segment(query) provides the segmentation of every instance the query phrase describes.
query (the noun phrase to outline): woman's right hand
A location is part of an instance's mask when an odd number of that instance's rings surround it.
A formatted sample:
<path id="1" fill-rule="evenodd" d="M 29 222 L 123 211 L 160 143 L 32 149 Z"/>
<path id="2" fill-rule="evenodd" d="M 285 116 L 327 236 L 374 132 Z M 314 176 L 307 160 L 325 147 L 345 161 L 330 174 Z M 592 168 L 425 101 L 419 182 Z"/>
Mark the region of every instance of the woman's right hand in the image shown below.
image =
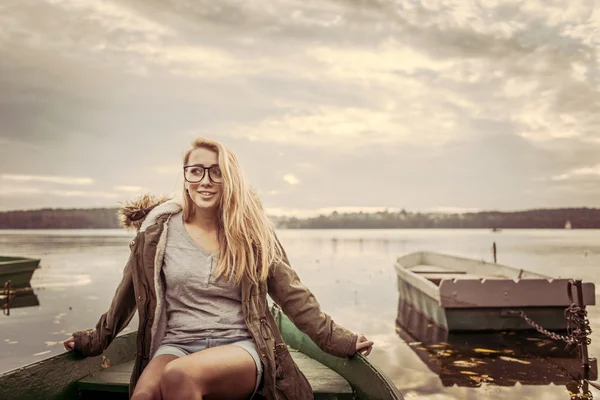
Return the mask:
<path id="1" fill-rule="evenodd" d="M 73 336 L 72 336 L 63 342 L 63 344 L 65 349 L 69 351 L 70 351 L 74 350 L 75 342 L 75 340 Z"/>

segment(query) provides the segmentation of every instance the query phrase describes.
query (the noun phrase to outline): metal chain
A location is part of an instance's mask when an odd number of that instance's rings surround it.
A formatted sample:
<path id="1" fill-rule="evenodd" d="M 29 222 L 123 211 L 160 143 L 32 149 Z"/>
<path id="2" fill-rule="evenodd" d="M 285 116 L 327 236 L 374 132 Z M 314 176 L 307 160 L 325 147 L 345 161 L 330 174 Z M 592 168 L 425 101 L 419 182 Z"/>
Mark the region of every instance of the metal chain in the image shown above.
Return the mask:
<path id="1" fill-rule="evenodd" d="M 584 342 L 589 345 L 591 343 L 591 339 L 589 336 L 592 332 L 589 321 L 587 318 L 587 311 L 583 309 L 575 304 L 572 304 L 565 309 L 565 316 L 567 319 L 567 335 L 561 335 L 548 331 L 544 327 L 537 323 L 527 316 L 525 312 L 521 310 L 515 310 L 514 313 L 520 316 L 531 326 L 539 332 L 551 338 L 551 339 L 565 342 L 571 345 L 579 344 Z"/>
<path id="2" fill-rule="evenodd" d="M 587 310 L 576 305 L 574 303 L 564 311 L 568 321 L 567 330 L 568 334 L 575 338 L 578 343 L 589 345 L 591 344 L 591 340 L 590 336 L 592 331 L 587 315 Z"/>
<path id="3" fill-rule="evenodd" d="M 5 296 L 4 302 L 1 306 L 2 311 L 4 315 L 8 316 L 10 315 L 10 311 L 11 289 L 11 280 L 7 280 L 4 285 L 3 293 L 3 297 Z"/>
<path id="4" fill-rule="evenodd" d="M 552 365 L 565 375 L 572 379 L 572 383 L 574 387 L 571 387 L 567 384 L 566 386 L 570 396 L 570 400 L 589 400 L 593 399 L 593 395 L 589 389 L 589 370 L 583 369 L 583 376 L 575 376 L 567 369 L 558 363 L 554 361 L 551 357 L 542 357 L 545 361 Z"/>

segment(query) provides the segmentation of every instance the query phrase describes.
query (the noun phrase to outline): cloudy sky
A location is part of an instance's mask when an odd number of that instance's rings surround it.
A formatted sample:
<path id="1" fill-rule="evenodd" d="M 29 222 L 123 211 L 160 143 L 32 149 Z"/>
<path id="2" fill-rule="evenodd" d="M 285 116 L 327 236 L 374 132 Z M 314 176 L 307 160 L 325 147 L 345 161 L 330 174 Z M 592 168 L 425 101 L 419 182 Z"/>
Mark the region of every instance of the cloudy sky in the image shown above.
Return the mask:
<path id="1" fill-rule="evenodd" d="M 181 156 L 194 137 L 203 136 L 221 140 L 236 152 L 252 185 L 260 192 L 265 205 L 273 214 L 380 208 L 431 211 L 492 209 L 511 210 L 539 207 L 600 206 L 600 80 L 598 61 L 600 34 L 600 5 L 593 0 L 402 0 L 260 1 L 140 0 L 4 0 L 0 5 L 0 210 L 58 207 L 114 206 L 143 192 L 166 193 L 181 191 Z"/>

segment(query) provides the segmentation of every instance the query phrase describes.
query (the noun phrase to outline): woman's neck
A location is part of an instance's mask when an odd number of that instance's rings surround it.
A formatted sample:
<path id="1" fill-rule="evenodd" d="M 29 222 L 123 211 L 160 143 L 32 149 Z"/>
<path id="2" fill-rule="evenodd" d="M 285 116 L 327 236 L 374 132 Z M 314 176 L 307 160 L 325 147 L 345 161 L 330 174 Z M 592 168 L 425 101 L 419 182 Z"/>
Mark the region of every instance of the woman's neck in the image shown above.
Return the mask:
<path id="1" fill-rule="evenodd" d="M 202 229 L 202 230 L 211 231 L 217 230 L 218 224 L 217 210 L 209 210 L 205 209 L 195 208 L 194 212 L 190 218 L 189 223 L 194 225 Z"/>

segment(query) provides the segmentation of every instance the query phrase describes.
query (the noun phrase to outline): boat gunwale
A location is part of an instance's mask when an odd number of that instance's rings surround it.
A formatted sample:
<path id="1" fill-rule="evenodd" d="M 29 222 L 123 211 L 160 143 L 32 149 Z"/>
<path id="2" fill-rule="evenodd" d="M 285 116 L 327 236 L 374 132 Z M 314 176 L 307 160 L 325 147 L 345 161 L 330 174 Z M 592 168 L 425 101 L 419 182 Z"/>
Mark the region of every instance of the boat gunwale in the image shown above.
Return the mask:
<path id="1" fill-rule="evenodd" d="M 432 298 L 443 308 L 473 308 L 537 307 L 568 306 L 570 303 L 565 292 L 558 297 L 559 289 L 566 288 L 570 279 L 560 278 L 555 278 L 508 266 L 484 261 L 426 251 L 411 253 L 398 257 L 395 264 L 398 279 L 403 280 L 417 289 L 423 294 Z M 518 273 L 517 278 L 496 278 L 484 277 L 473 278 L 459 272 L 453 276 L 442 277 L 437 284 L 427 278 L 427 274 L 421 274 L 409 268 L 419 265 L 427 265 L 447 268 L 445 261 L 456 264 L 462 262 L 465 266 L 461 272 L 477 275 L 474 269 L 478 266 L 485 268 L 499 269 L 501 273 L 508 271 L 513 275 Z M 530 296 L 525 300 L 518 296 L 514 300 L 508 295 L 512 292 L 519 293 L 519 287 L 526 290 L 520 290 L 526 293 L 530 288 L 535 289 L 543 288 L 556 292 L 557 297 L 548 303 L 543 303 L 534 297 Z M 583 287 L 584 301 L 586 305 L 595 305 L 595 283 L 584 283 Z M 478 298 L 468 289 L 474 289 L 480 292 L 488 291 L 489 296 Z M 520 301 L 526 302 L 521 305 Z M 438 273 L 443 274 L 443 270 Z"/>
<path id="2" fill-rule="evenodd" d="M 71 351 L 65 351 L 57 355 L 0 373 L 0 398 L 17 398 L 23 400 L 36 400 L 41 398 L 51 400 L 79 399 L 79 393 L 77 384 L 78 380 L 91 374 L 102 370 L 103 361 L 106 357 L 112 365 L 114 365 L 133 360 L 135 356 L 135 339 L 138 331 L 118 335 L 102 355 L 85 358 Z"/>
<path id="3" fill-rule="evenodd" d="M 400 256 L 396 260 L 396 264 L 397 268 L 402 268 L 415 275 L 421 277 L 419 274 L 409 269 L 421 263 L 428 265 L 426 261 L 430 258 L 434 258 L 440 260 L 470 264 L 476 264 L 482 267 L 493 268 L 502 272 L 509 272 L 509 275 L 516 275 L 515 279 L 507 275 L 506 280 L 512 280 L 516 282 L 522 280 L 526 280 L 543 279 L 551 281 L 556 279 L 549 276 L 501 264 L 489 262 L 482 259 L 478 260 L 470 258 L 427 251 L 419 251 Z M 403 263 L 406 261 L 419 255 L 419 263 Z M 460 278 L 460 274 L 456 274 L 457 278 L 452 279 L 474 280 L 471 278 L 464 279 Z M 430 265 L 438 265 L 444 268 L 444 265 L 439 263 L 433 264 Z M 485 277 L 477 279 L 486 279 Z"/>
<path id="4" fill-rule="evenodd" d="M 41 259 L 34 258 L 16 257 L 12 257 L 0 256 L 0 275 L 10 275 L 18 273 L 25 272 L 35 271 L 36 269 L 40 268 L 39 264 Z M 9 269 L 6 267 L 14 267 Z"/>

